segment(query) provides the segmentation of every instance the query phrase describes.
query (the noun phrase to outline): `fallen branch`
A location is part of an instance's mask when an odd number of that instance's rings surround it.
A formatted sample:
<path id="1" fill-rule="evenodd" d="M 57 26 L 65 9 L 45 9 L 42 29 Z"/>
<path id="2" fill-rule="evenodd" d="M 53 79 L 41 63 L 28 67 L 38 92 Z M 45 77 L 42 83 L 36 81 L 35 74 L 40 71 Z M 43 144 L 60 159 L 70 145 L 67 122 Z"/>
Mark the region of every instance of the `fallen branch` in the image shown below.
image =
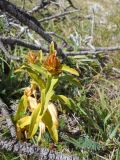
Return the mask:
<path id="1" fill-rule="evenodd" d="M 34 50 L 42 50 L 44 52 L 48 52 L 48 50 L 40 46 L 26 42 L 22 40 L 14 38 L 8 37 L 0 37 L 0 41 L 1 40 L 3 44 L 7 44 L 11 46 L 19 45 L 20 46 L 28 48 Z"/>
<path id="2" fill-rule="evenodd" d="M 8 106 L 3 102 L 1 98 L 0 99 L 0 109 L 2 114 L 5 118 L 7 123 L 7 125 L 12 137 L 15 138 L 16 136 L 15 126 L 14 125 L 11 119 L 10 114 L 8 110 Z"/>
<path id="3" fill-rule="evenodd" d="M 48 50 L 38 45 L 32 44 L 19 39 L 8 37 L 0 37 L 0 42 L 1 40 L 3 44 L 7 44 L 11 46 L 18 45 L 24 47 L 29 48 L 33 50 L 42 50 L 44 52 L 48 52 Z M 107 52 L 118 51 L 120 50 L 120 46 L 116 47 L 96 47 L 95 50 L 91 50 L 87 48 L 83 48 L 78 52 L 73 52 L 75 51 L 70 52 L 69 50 L 69 52 L 65 52 L 66 55 L 70 56 L 83 55 L 92 54 L 96 54 L 104 52 Z M 53 32 L 49 32 L 47 33 L 55 36 L 59 38 L 67 45 L 67 43 L 62 37 L 58 35 Z"/>
<path id="4" fill-rule="evenodd" d="M 75 10 L 71 11 L 67 11 L 63 13 L 58 14 L 48 17 L 42 18 L 44 19 L 39 20 L 39 22 L 43 22 L 47 21 L 58 18 L 62 17 L 75 12 L 79 12 L 79 10 Z"/>
<path id="5" fill-rule="evenodd" d="M 79 157 L 73 155 L 69 155 L 61 153 L 56 152 L 45 148 L 41 148 L 36 145 L 32 145 L 31 143 L 25 143 L 27 142 L 21 143 L 23 142 L 19 142 L 16 140 L 6 140 L 0 139 L 0 149 L 4 150 L 11 151 L 14 153 L 24 154 L 27 155 L 34 156 L 38 159 L 36 160 L 79 160 Z"/>
<path id="6" fill-rule="evenodd" d="M 120 46 L 116 46 L 118 47 L 96 47 L 95 50 L 96 52 L 99 51 L 105 52 L 109 51 L 113 51 L 120 50 Z M 89 49 L 85 49 L 83 50 L 87 50 Z"/>
<path id="7" fill-rule="evenodd" d="M 38 45 L 32 44 L 19 39 L 8 37 L 0 37 L 0 42 L 1 40 L 3 44 L 7 44 L 11 46 L 17 45 L 28 48 L 34 50 L 41 50 L 46 53 L 48 52 L 48 50 Z M 114 51 L 118 51 L 120 50 L 120 46 L 116 47 L 96 47 L 95 50 L 91 50 L 87 48 L 82 48 L 81 51 L 77 52 L 71 51 L 73 52 L 68 51 L 70 52 L 65 52 L 65 55 L 68 56 L 75 56 L 82 55 L 93 54 L 93 55 L 101 53 L 106 52 L 106 53 Z M 67 45 L 66 43 L 67 43 L 63 38 L 58 35 L 57 35 L 53 32 L 48 32 L 49 34 L 54 35 L 59 38 L 62 38 L 60 39 L 64 41 L 63 42 Z"/>
<path id="8" fill-rule="evenodd" d="M 5 0 L 0 0 L 0 9 L 5 12 L 9 12 L 8 13 L 16 18 L 25 25 L 26 25 L 31 29 L 38 33 L 40 36 L 41 34 L 41 37 L 50 43 L 52 41 L 52 37 L 50 36 L 48 35 L 50 34 L 46 34 L 43 28 L 40 24 L 36 19 L 25 12 L 24 10 L 20 9 L 13 4 Z"/>

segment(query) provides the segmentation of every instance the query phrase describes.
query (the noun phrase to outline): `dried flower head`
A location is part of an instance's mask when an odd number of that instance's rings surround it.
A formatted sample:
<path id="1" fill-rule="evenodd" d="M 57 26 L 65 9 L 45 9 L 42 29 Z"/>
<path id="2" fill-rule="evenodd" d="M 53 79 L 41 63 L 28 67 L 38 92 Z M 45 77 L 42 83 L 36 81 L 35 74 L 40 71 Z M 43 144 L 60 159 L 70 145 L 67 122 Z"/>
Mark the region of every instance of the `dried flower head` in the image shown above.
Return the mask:
<path id="1" fill-rule="evenodd" d="M 50 47 L 50 53 L 49 54 L 43 63 L 43 65 L 51 74 L 56 75 L 60 74 L 61 72 L 61 64 L 59 59 L 57 58 L 56 51 L 54 48 L 54 42 L 51 42 Z"/>
<path id="2" fill-rule="evenodd" d="M 56 53 L 51 53 L 53 54 L 49 54 L 43 63 L 43 65 L 51 74 L 56 75 L 60 74 L 61 72 L 61 64 L 59 59 L 57 58 Z"/>

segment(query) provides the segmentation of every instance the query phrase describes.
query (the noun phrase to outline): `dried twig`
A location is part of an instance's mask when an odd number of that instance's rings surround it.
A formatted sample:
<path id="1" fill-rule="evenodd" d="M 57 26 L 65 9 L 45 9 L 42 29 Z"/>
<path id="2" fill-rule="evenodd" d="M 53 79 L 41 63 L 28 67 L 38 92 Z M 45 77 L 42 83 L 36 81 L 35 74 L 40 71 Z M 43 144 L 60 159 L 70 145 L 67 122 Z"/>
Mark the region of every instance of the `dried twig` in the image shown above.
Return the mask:
<path id="1" fill-rule="evenodd" d="M 76 9 L 77 9 L 73 4 L 71 0 L 66 0 L 69 2 L 70 6 Z"/>
<path id="2" fill-rule="evenodd" d="M 47 21 L 58 18 L 63 17 L 67 15 L 75 12 L 79 12 L 79 10 L 73 10 L 71 11 L 67 11 L 63 13 L 58 14 L 48 17 L 42 18 L 44 19 L 39 20 L 39 22 L 43 22 Z"/>
<path id="3" fill-rule="evenodd" d="M 40 4 L 34 7 L 32 10 L 28 11 L 29 14 L 32 14 L 37 12 L 41 9 L 43 9 L 47 7 L 50 3 L 50 0 L 46 0 L 48 1 L 40 1 Z"/>
<path id="4" fill-rule="evenodd" d="M 8 106 L 3 102 L 1 98 L 0 99 L 0 109 L 2 113 L 2 114 L 5 118 L 7 123 L 8 128 L 10 131 L 12 137 L 15 138 L 16 136 L 15 126 L 14 125 L 11 119 L 10 115 L 8 111 Z"/>
<path id="5" fill-rule="evenodd" d="M 99 47 L 95 48 L 95 51 L 99 51 L 106 52 L 111 51 L 109 52 L 113 51 L 117 51 L 120 50 L 120 46 L 116 46 L 118 47 Z"/>
<path id="6" fill-rule="evenodd" d="M 47 33 L 56 37 L 62 40 L 64 44 L 64 46 L 65 48 L 68 44 L 66 40 L 61 36 L 57 34 L 54 32 L 47 32 Z"/>
<path id="7" fill-rule="evenodd" d="M 112 67 L 113 72 L 118 73 L 116 74 L 120 74 L 120 69 L 118 69 L 114 67 Z"/>
<path id="8" fill-rule="evenodd" d="M 108 54 L 108 52 L 119 51 L 120 51 L 120 46 L 116 47 L 98 47 L 94 49 L 96 50 L 91 50 L 87 48 L 81 49 L 81 51 L 77 52 L 71 51 L 73 52 L 65 52 L 66 55 L 69 56 L 85 55 L 89 54 L 93 54 L 93 55 L 105 52 L 106 53 Z"/>
<path id="9" fill-rule="evenodd" d="M 91 15 L 81 16 L 83 15 L 79 16 L 73 16 L 72 19 L 79 19 L 79 21 L 88 20 L 92 20 L 93 17 Z"/>

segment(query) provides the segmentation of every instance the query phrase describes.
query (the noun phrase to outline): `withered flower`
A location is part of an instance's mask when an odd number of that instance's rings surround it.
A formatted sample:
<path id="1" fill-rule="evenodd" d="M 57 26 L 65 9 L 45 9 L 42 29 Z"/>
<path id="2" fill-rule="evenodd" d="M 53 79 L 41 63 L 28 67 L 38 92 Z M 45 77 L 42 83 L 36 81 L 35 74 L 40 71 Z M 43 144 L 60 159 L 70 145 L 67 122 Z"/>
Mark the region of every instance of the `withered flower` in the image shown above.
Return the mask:
<path id="1" fill-rule="evenodd" d="M 35 64 L 39 61 L 40 57 L 38 53 L 34 53 L 33 51 L 29 51 L 27 56 L 26 57 L 29 63 Z"/>
<path id="2" fill-rule="evenodd" d="M 54 51 L 54 53 L 48 55 L 44 62 L 43 61 L 43 66 L 53 75 L 57 75 L 61 73 L 61 65 L 60 61 L 57 57 L 56 55 L 56 51 Z"/>
<path id="3" fill-rule="evenodd" d="M 24 91 L 24 95 L 26 95 L 28 97 L 32 95 L 32 91 L 31 87 L 26 87 Z"/>

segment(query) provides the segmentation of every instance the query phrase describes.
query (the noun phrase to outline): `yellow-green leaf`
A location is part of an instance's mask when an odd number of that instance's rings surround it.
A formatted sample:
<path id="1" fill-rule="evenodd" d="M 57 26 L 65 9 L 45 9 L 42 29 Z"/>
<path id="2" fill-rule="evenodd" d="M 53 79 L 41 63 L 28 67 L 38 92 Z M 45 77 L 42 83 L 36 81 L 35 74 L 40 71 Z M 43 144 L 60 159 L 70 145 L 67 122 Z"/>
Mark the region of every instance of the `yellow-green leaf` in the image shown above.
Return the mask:
<path id="1" fill-rule="evenodd" d="M 29 64 L 28 66 L 33 70 L 38 72 L 36 73 L 44 74 L 42 75 L 46 76 L 46 72 L 44 68 L 40 65 L 34 64 Z"/>
<path id="2" fill-rule="evenodd" d="M 38 105 L 32 113 L 31 118 L 31 120 L 28 133 L 28 137 L 31 138 L 33 137 L 37 130 L 39 125 L 40 119 L 39 115 L 40 113 L 41 107 L 41 103 L 38 104 Z"/>
<path id="3" fill-rule="evenodd" d="M 43 59 L 43 54 L 41 49 L 39 52 L 39 57 L 40 63 L 41 63 Z"/>
<path id="4" fill-rule="evenodd" d="M 18 108 L 14 118 L 15 121 L 17 121 L 21 118 L 23 117 L 26 112 L 26 110 L 28 106 L 28 97 L 25 95 L 23 95 L 20 100 L 19 105 L 18 103 Z"/>
<path id="5" fill-rule="evenodd" d="M 58 78 L 52 78 L 51 83 L 49 90 L 50 91 L 54 89 L 56 84 L 57 84 L 58 80 Z"/>
<path id="6" fill-rule="evenodd" d="M 51 84 L 52 76 L 48 74 L 47 77 L 46 86 L 45 93 L 47 93 L 49 89 Z"/>
<path id="7" fill-rule="evenodd" d="M 18 120 L 17 124 L 21 129 L 30 124 L 31 118 L 31 116 L 26 116 L 24 117 L 19 120 Z"/>
<path id="8" fill-rule="evenodd" d="M 46 89 L 46 93 L 49 91 L 53 90 L 58 81 L 58 78 L 54 78 L 49 75 L 48 74 L 47 80 Z"/>
<path id="9" fill-rule="evenodd" d="M 23 64 L 20 68 L 16 69 L 14 73 L 23 72 L 23 70 L 27 67 L 24 65 Z"/>
<path id="10" fill-rule="evenodd" d="M 31 120 L 31 122 L 29 128 L 28 137 L 31 138 L 33 137 L 37 130 L 39 125 L 40 119 L 41 121 L 40 113 L 44 110 L 45 98 L 45 90 L 44 88 L 41 92 L 41 104 L 40 102 L 32 113 Z"/>
<path id="11" fill-rule="evenodd" d="M 37 74 L 33 71 L 29 71 L 29 74 L 32 79 L 38 84 L 41 90 L 45 88 L 45 84 L 43 80 L 41 79 L 40 75 Z"/>
<path id="12" fill-rule="evenodd" d="M 50 54 L 53 54 L 55 50 L 54 47 L 54 42 L 52 41 L 50 45 Z"/>
<path id="13" fill-rule="evenodd" d="M 55 143 L 58 143 L 58 131 L 55 126 L 51 127 L 53 128 L 47 127 L 50 134 Z"/>
<path id="14" fill-rule="evenodd" d="M 53 140 L 57 143 L 58 141 L 58 130 L 57 132 L 58 125 L 58 121 L 57 112 L 55 107 L 54 104 L 52 104 L 52 103 L 48 105 L 48 108 L 43 117 L 42 120 L 45 124 L 48 129 L 49 132 Z"/>
<path id="15" fill-rule="evenodd" d="M 45 99 L 44 109 L 42 115 L 43 116 L 46 111 L 48 107 L 49 101 L 50 101 L 52 96 L 54 95 L 54 91 L 53 90 L 49 90 L 46 95 L 46 101 Z"/>
<path id="16" fill-rule="evenodd" d="M 70 67 L 66 65 L 62 65 L 62 66 L 61 70 L 64 71 L 68 72 L 77 76 L 79 76 L 78 70 L 77 72 L 75 69 L 71 68 Z"/>
<path id="17" fill-rule="evenodd" d="M 44 98 L 46 98 L 45 95 L 45 90 L 44 88 L 41 92 L 41 106 L 40 115 L 42 116 L 44 109 L 44 107 L 46 99 Z"/>
<path id="18" fill-rule="evenodd" d="M 57 129 L 58 127 L 58 116 L 56 106 L 52 103 L 51 102 L 48 106 L 48 111 L 50 114 L 52 119 L 53 125 L 55 125 Z"/>
<path id="19" fill-rule="evenodd" d="M 49 102 L 54 94 L 54 90 L 53 90 L 58 81 L 58 78 L 52 78 L 50 81 L 48 80 L 50 84 L 47 85 L 49 86 L 49 89 L 47 88 L 46 89 L 48 89 L 46 90 L 47 92 L 45 96 L 46 98 L 45 98 L 45 105 L 44 105 L 44 109 L 43 112 L 41 112 L 42 116 L 44 115 L 45 112 L 45 113 L 48 107 Z M 47 91 L 48 90 L 48 91 Z"/>

